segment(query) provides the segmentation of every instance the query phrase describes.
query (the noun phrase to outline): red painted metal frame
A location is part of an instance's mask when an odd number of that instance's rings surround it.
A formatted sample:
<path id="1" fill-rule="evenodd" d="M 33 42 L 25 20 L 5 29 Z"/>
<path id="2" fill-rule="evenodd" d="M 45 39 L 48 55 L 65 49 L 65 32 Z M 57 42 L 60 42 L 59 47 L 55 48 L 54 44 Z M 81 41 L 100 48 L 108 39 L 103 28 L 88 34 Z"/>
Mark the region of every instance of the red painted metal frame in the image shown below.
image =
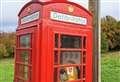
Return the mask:
<path id="1" fill-rule="evenodd" d="M 54 82 L 53 78 L 54 74 L 54 67 L 58 68 L 58 76 L 60 73 L 59 74 L 60 68 L 60 66 L 79 66 L 82 70 L 84 65 L 85 67 L 86 65 L 86 76 L 85 81 L 82 81 L 82 79 L 78 81 L 70 81 L 73 82 L 92 82 L 92 14 L 84 8 L 79 5 L 76 4 L 71 2 L 60 2 L 60 0 L 59 1 L 59 2 L 52 1 L 50 2 L 40 2 L 32 1 L 25 5 L 20 12 L 18 16 L 19 16 L 19 20 L 18 25 L 19 23 L 17 30 L 17 39 L 16 44 L 17 42 L 16 49 L 17 50 L 31 50 L 32 52 L 32 65 L 29 66 L 32 66 L 32 82 Z M 86 64 L 83 63 L 83 59 L 81 64 L 62 65 L 55 66 L 54 63 L 54 51 L 58 51 L 59 56 L 58 57 L 59 61 L 58 61 L 60 64 L 60 51 L 81 51 L 82 53 L 82 60 L 84 51 L 86 52 Z M 81 37 L 82 35 L 82 41 L 84 36 L 85 38 L 86 36 L 86 49 L 83 48 L 83 45 L 82 48 L 80 49 L 64 48 L 60 48 L 61 43 L 60 42 L 61 33 L 62 34 L 74 36 L 78 36 Z M 56 21 L 51 20 L 50 17 L 50 11 L 53 11 L 71 15 L 76 16 L 85 17 L 88 21 L 87 20 L 87 25 L 80 25 L 71 23 Z M 29 49 L 19 48 L 19 37 L 20 35 L 29 34 L 27 33 L 31 33 L 32 37 L 32 43 L 31 41 L 32 48 Z M 23 24 L 21 24 L 20 19 L 24 17 L 29 15 L 38 11 L 40 12 L 40 18 L 31 22 Z M 58 48 L 55 48 L 54 45 L 54 37 L 56 33 L 57 33 L 59 37 Z M 68 7 L 71 6 L 74 8 L 74 12 L 68 12 Z M 16 75 L 17 65 L 15 64 L 15 74 L 14 78 L 15 82 L 17 82 L 16 79 L 17 76 Z M 18 53 L 16 53 L 15 60 L 16 58 L 15 62 L 16 64 L 17 63 L 17 59 L 16 57 Z M 28 12 L 28 8 L 32 9 Z M 83 78 L 83 74 L 81 74 L 81 78 Z M 59 76 L 58 77 L 58 82 L 60 81 Z M 30 82 L 28 81 L 23 81 L 26 82 Z M 30 77 L 30 72 L 29 75 Z M 83 40 L 82 43 L 83 44 Z"/>

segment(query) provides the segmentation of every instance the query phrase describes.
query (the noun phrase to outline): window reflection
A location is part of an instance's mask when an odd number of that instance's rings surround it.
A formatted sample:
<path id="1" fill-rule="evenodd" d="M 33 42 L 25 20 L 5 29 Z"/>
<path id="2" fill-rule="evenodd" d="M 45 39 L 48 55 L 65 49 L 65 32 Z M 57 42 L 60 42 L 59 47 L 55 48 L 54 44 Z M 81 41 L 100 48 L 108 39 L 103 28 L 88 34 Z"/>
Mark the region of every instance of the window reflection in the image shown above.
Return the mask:
<path id="1" fill-rule="evenodd" d="M 81 48 L 81 37 L 76 36 L 72 36 L 62 35 L 61 38 L 61 48 Z"/>
<path id="2" fill-rule="evenodd" d="M 57 82 L 58 75 L 57 72 L 58 69 L 56 68 L 54 68 L 54 82 Z"/>
<path id="3" fill-rule="evenodd" d="M 60 59 L 60 63 L 63 64 L 80 64 L 81 62 L 81 52 L 79 51 L 80 52 L 70 51 L 63 51 L 62 53 L 61 51 Z"/>
<path id="4" fill-rule="evenodd" d="M 55 48 L 58 48 L 58 34 L 55 34 Z"/>
<path id="5" fill-rule="evenodd" d="M 87 77 L 86 76 L 86 68 L 87 67 L 83 66 L 83 78 Z"/>
<path id="6" fill-rule="evenodd" d="M 54 53 L 54 63 L 55 65 L 58 64 L 58 52 L 56 50 Z"/>
<path id="7" fill-rule="evenodd" d="M 17 82 L 25 82 L 23 80 L 19 79 L 18 78 Z"/>
<path id="8" fill-rule="evenodd" d="M 84 79 L 83 82 L 86 82 Z"/>
<path id="9" fill-rule="evenodd" d="M 26 64 L 31 63 L 31 55 L 30 51 L 21 51 L 19 55 L 20 59 L 20 63 L 21 62 Z"/>
<path id="10" fill-rule="evenodd" d="M 19 76 L 25 79 L 26 80 L 28 80 L 28 67 L 20 64 L 18 64 L 18 72 Z"/>
<path id="11" fill-rule="evenodd" d="M 87 63 L 86 62 L 86 52 L 84 50 L 83 55 L 83 64 Z"/>
<path id="12" fill-rule="evenodd" d="M 32 68 L 31 66 L 29 72 L 30 70 L 30 82 L 32 82 Z"/>
<path id="13" fill-rule="evenodd" d="M 27 81 L 28 79 L 28 67 L 26 66 L 24 66 L 24 71 L 23 75 L 24 73 L 24 77 Z"/>
<path id="14" fill-rule="evenodd" d="M 83 48 L 87 49 L 86 48 L 86 37 L 84 37 L 83 40 Z"/>
<path id="15" fill-rule="evenodd" d="M 26 34 L 28 35 L 24 35 L 20 36 L 20 47 L 26 48 L 30 48 L 30 34 Z"/>

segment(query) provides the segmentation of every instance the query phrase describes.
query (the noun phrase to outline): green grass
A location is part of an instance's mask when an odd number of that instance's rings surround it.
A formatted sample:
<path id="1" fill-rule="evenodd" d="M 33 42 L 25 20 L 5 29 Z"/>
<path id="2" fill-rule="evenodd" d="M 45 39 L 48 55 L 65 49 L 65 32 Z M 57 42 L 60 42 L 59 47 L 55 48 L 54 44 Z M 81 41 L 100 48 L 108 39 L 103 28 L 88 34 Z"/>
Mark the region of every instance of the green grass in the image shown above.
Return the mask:
<path id="1" fill-rule="evenodd" d="M 101 67 L 102 81 L 100 82 L 120 82 L 120 52 L 111 52 L 103 54 L 102 53 L 101 61 L 101 65 L 102 63 Z M 14 60 L 12 59 L 0 59 L 0 82 L 13 82 L 14 70 Z"/>
<path id="2" fill-rule="evenodd" d="M 102 81 L 100 82 L 120 82 L 120 52 L 110 52 L 108 53 L 102 54 L 101 61 L 101 73 L 102 71 L 101 76 L 102 74 L 101 78 L 102 76 Z"/>
<path id="3" fill-rule="evenodd" d="M 0 82 L 13 82 L 14 70 L 13 72 L 14 68 L 14 60 L 12 59 L 0 59 Z"/>

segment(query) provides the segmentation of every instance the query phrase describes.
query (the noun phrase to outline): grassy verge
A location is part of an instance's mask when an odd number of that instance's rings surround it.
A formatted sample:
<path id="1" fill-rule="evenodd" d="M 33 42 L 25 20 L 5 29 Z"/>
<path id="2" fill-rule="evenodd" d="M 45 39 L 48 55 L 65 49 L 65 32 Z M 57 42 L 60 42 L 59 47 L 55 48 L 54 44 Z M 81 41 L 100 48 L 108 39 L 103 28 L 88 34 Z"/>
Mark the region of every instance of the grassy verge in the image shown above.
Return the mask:
<path id="1" fill-rule="evenodd" d="M 102 73 L 101 72 L 102 76 L 102 81 L 100 82 L 120 82 L 120 52 L 110 52 L 108 53 L 102 54 L 101 61 L 101 71 Z"/>
<path id="2" fill-rule="evenodd" d="M 14 68 L 14 60 L 12 59 L 0 59 L 0 82 L 13 82 L 14 70 L 13 72 Z"/>

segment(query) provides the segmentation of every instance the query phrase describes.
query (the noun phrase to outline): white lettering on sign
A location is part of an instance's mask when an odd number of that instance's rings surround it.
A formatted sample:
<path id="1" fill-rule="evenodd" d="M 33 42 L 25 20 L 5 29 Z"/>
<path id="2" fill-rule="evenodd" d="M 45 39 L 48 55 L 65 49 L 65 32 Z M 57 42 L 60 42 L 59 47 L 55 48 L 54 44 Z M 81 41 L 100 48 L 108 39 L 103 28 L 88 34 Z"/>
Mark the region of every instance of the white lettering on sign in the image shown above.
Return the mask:
<path id="1" fill-rule="evenodd" d="M 21 24 L 27 23 L 35 20 L 39 19 L 39 14 L 40 16 L 39 12 L 36 12 L 32 14 L 22 18 L 21 20 Z"/>
<path id="2" fill-rule="evenodd" d="M 61 13 L 51 11 L 51 16 L 50 17 L 51 19 L 60 21 L 72 23 L 86 25 L 87 23 L 87 19 L 86 18 L 74 16 Z"/>

